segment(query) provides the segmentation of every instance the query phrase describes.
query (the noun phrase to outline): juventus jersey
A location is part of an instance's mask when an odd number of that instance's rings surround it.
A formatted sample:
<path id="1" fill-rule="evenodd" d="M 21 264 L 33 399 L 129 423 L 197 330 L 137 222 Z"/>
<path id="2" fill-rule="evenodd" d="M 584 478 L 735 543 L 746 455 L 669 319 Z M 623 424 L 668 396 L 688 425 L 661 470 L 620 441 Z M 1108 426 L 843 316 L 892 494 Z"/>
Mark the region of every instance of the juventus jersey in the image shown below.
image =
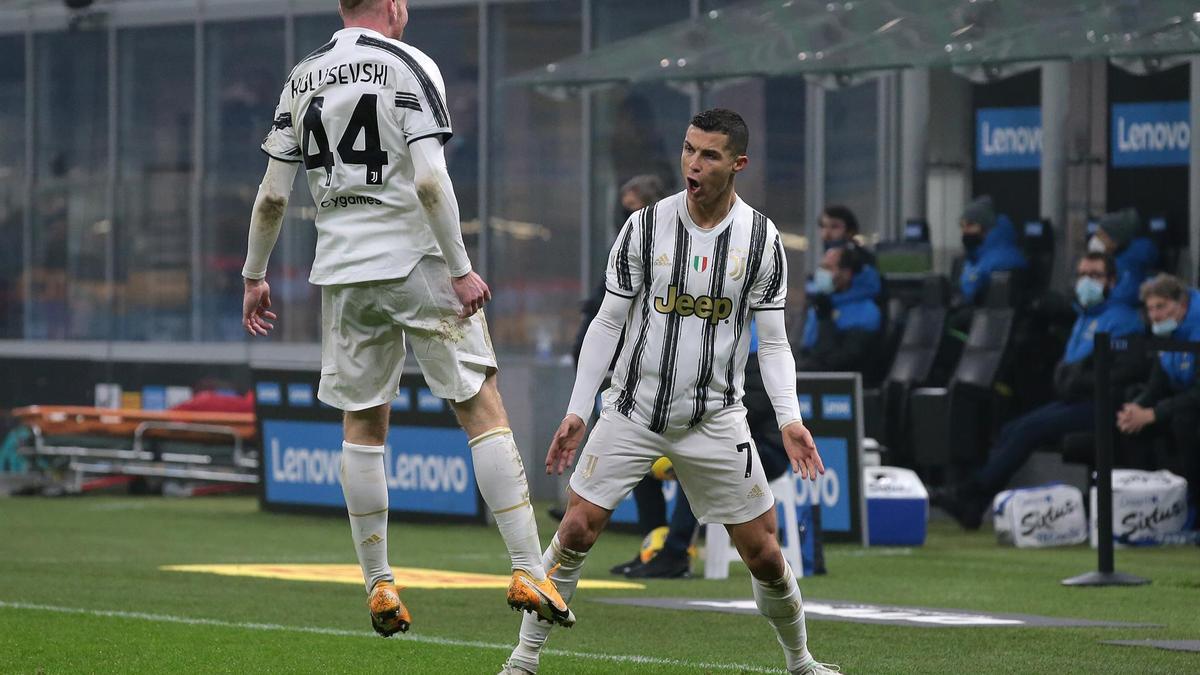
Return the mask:
<path id="1" fill-rule="evenodd" d="M 271 129 L 261 149 L 276 160 L 303 163 L 316 208 L 317 246 L 310 282 L 320 285 L 341 284 L 406 277 L 423 255 L 441 255 L 418 199 L 408 144 L 431 136 L 446 142 L 452 134 L 442 78 L 434 62 L 418 49 L 365 28 L 349 28 L 334 33 L 332 40 L 303 59 L 292 71 L 282 91 Z"/>
<path id="2" fill-rule="evenodd" d="M 655 433 L 691 428 L 717 410 L 740 403 L 749 344 L 750 310 L 783 310 L 786 296 L 786 260 L 775 224 L 738 198 L 724 221 L 707 231 L 694 224 L 686 208 L 686 193 L 680 192 L 634 214 L 625 224 L 611 252 L 606 273 L 607 291 L 633 299 L 623 344 L 604 403 Z"/>

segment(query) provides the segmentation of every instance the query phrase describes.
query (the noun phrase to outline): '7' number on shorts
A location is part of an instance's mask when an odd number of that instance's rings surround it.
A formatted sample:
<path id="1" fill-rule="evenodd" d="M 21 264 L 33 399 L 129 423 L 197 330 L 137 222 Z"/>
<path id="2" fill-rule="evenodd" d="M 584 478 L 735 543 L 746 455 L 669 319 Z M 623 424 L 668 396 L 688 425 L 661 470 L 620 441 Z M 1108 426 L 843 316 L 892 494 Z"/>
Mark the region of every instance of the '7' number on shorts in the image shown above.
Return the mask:
<path id="1" fill-rule="evenodd" d="M 747 442 L 743 442 L 736 446 L 738 452 L 740 453 L 744 451 L 746 452 L 746 459 L 745 478 L 751 477 L 752 465 L 751 443 Z"/>

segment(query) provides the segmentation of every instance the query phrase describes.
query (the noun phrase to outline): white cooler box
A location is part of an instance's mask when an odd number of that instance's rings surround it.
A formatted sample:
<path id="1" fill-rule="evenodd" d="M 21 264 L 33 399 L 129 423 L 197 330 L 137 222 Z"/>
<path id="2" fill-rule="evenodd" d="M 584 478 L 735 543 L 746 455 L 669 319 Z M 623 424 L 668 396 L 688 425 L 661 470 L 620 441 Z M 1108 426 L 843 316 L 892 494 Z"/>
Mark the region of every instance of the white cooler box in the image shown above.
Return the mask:
<path id="1" fill-rule="evenodd" d="M 1151 545 L 1161 543 L 1161 536 L 1181 532 L 1187 521 L 1187 483 L 1185 479 L 1166 470 L 1152 472 L 1126 469 L 1113 469 L 1112 474 L 1113 497 L 1112 506 L 1114 544 L 1119 545 Z M 1096 546 L 1098 541 L 1097 518 L 1097 492 L 1095 486 L 1091 490 L 1091 546 Z"/>
<path id="2" fill-rule="evenodd" d="M 869 466 L 863 468 L 863 487 L 867 508 L 868 544 L 872 546 L 922 546 L 926 537 L 928 514 L 928 492 L 916 473 L 906 468 L 883 466 Z"/>
<path id="3" fill-rule="evenodd" d="M 1087 540 L 1087 521 L 1084 509 L 1082 492 L 1073 486 L 1057 484 L 1003 491 L 994 497 L 993 506 L 994 527 L 998 541 L 1003 544 L 1012 544 L 1021 548 L 1052 547 L 1078 544 Z"/>

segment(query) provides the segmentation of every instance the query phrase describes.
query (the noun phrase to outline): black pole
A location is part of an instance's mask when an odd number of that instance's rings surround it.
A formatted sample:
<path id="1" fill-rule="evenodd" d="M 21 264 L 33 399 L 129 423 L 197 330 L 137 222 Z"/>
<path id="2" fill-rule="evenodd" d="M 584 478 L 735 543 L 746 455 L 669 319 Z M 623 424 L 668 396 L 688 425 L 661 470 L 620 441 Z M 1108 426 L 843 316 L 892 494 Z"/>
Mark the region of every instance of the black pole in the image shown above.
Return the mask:
<path id="1" fill-rule="evenodd" d="M 1111 342 L 1109 333 L 1099 333 L 1095 335 L 1094 354 L 1096 467 L 1098 542 L 1098 569 L 1101 574 L 1112 574 L 1114 570 L 1114 560 L 1112 522 L 1112 479 L 1113 431 L 1114 427 L 1112 393 L 1110 383 Z"/>
<path id="2" fill-rule="evenodd" d="M 1146 585 L 1150 580 L 1114 571 L 1114 547 L 1112 525 L 1112 467 L 1115 414 L 1110 378 L 1112 346 L 1110 333 L 1100 332 L 1095 335 L 1093 354 L 1095 373 L 1094 381 L 1096 466 L 1098 561 L 1098 570 L 1063 580 L 1061 584 L 1071 586 Z"/>

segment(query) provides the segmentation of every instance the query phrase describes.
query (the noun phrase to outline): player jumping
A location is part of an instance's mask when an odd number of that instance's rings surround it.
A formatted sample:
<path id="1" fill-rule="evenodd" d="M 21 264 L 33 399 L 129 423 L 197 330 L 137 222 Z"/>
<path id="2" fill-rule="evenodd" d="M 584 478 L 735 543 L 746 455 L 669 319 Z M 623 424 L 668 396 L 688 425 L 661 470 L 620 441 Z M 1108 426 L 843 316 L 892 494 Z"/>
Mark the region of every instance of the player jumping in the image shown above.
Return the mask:
<path id="1" fill-rule="evenodd" d="M 774 224 L 736 196 L 735 176 L 747 166 L 748 127 L 737 113 L 716 108 L 696 115 L 687 129 L 680 162 L 687 189 L 635 213 L 621 230 L 608 261 L 604 303 L 586 333 L 569 408 L 550 445 L 545 467 L 560 474 L 570 465 L 582 441 L 595 398 L 625 327 L 627 332 L 600 415 L 571 477 L 568 510 L 542 560 L 565 599 L 573 595 L 587 554 L 617 506 L 662 454 L 668 456 L 699 520 L 723 524 L 752 575 L 756 605 L 776 630 L 790 674 L 836 673 L 809 655 L 800 589 L 776 539 L 775 503 L 752 440 L 741 401 L 751 319 L 757 323 L 762 380 L 772 403 L 793 470 L 812 480 L 825 470 L 811 435 L 801 420 L 795 389 L 795 363 L 786 335 L 783 312 L 787 287 L 784 251 Z M 501 672 L 513 675 L 535 673 L 550 627 L 526 617 L 522 622 L 518 644 Z"/>
<path id="2" fill-rule="evenodd" d="M 317 244 L 310 282 L 322 289 L 322 365 L 318 399 L 345 412 L 341 480 L 354 542 L 369 596 L 368 605 L 374 630 L 385 636 L 409 629 L 412 618 L 400 599 L 387 558 L 388 501 L 384 461 L 390 405 L 398 392 L 407 335 L 431 392 L 449 400 L 470 440 L 476 481 L 506 543 L 514 569 L 507 597 L 509 605 L 567 627 L 576 621 L 541 564 L 539 542 L 524 469 L 496 383 L 496 362 L 481 307 L 492 297 L 486 283 L 473 271 L 461 237 L 458 208 L 442 148 L 452 133 L 441 74 L 430 57 L 400 40 L 407 21 L 407 0 L 339 0 L 345 28 L 295 66 L 284 85 L 272 128 L 262 146 L 271 159 L 253 207 L 244 277 L 243 323 L 250 335 L 268 335 L 275 319 L 265 276 L 269 255 L 276 242 L 298 165 L 303 162 L 316 207 Z"/>

